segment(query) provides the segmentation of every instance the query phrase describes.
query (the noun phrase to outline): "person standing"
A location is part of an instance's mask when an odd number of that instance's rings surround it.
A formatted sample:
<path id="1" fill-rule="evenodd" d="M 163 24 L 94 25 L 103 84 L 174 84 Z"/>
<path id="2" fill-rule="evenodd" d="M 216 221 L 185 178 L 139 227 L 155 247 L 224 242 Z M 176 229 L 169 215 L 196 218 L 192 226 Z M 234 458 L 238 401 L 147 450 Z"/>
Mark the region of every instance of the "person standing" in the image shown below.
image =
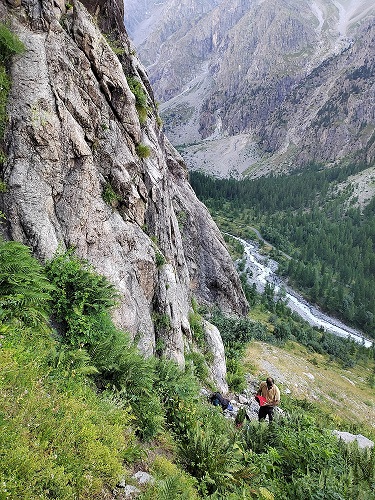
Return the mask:
<path id="1" fill-rule="evenodd" d="M 267 381 L 262 381 L 257 392 L 257 395 L 262 397 L 265 400 L 263 405 L 260 405 L 258 416 L 259 421 L 265 420 L 267 414 L 269 418 L 269 422 L 273 422 L 274 407 L 280 404 L 280 392 L 279 388 L 275 384 L 273 378 L 269 377 L 265 380 Z"/>

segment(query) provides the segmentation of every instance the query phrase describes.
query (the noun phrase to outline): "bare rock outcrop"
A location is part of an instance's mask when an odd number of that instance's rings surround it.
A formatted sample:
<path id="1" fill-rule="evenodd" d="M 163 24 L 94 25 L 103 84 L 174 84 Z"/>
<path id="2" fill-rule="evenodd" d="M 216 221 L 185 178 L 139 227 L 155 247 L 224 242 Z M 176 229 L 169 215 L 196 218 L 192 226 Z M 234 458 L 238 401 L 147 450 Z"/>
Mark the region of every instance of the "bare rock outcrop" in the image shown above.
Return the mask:
<path id="1" fill-rule="evenodd" d="M 210 373 L 212 380 L 216 381 L 217 389 L 225 395 L 228 391 L 228 385 L 226 379 L 226 367 L 224 346 L 218 328 L 206 321 L 203 323 L 207 344 L 213 356 L 212 362 L 210 364 Z"/>
<path id="2" fill-rule="evenodd" d="M 247 306 L 238 277 L 220 234 L 205 208 L 196 198 L 188 182 L 186 169 L 179 155 L 165 140 L 147 76 L 136 57 L 122 25 L 122 3 L 116 0 L 87 0 L 82 3 L 74 0 L 71 5 L 51 0 L 25 0 L 0 4 L 0 18 L 10 20 L 12 28 L 26 45 L 26 52 L 12 61 L 11 70 L 12 86 L 8 108 L 9 122 L 4 142 L 8 158 L 2 168 L 2 177 L 8 188 L 0 205 L 7 218 L 3 231 L 6 238 L 18 240 L 30 246 L 37 257 L 44 261 L 51 258 L 58 248 L 75 247 L 77 255 L 89 261 L 101 273 L 107 276 L 120 292 L 122 302 L 114 314 L 117 324 L 139 339 L 139 347 L 148 355 L 155 352 L 157 343 L 163 346 L 163 353 L 183 366 L 185 344 L 191 338 L 188 317 L 192 297 L 238 314 L 246 312 Z M 129 88 L 127 76 L 137 79 L 147 99 L 146 118 L 140 119 L 134 94 Z"/>
<path id="3" fill-rule="evenodd" d="M 375 443 L 366 437 L 360 434 L 355 435 L 345 431 L 332 430 L 332 434 L 336 435 L 338 438 L 346 443 L 351 443 L 356 442 L 358 446 L 359 449 L 373 448 Z"/>

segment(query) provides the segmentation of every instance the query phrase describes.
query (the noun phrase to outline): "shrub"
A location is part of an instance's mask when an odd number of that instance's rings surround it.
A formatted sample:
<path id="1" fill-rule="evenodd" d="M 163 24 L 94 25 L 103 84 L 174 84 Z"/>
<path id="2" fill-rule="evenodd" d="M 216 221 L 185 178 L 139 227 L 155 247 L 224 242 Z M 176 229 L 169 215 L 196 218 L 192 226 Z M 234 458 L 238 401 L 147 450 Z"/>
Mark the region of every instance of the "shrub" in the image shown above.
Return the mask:
<path id="1" fill-rule="evenodd" d="M 251 421 L 244 428 L 243 434 L 247 448 L 258 454 L 267 452 L 267 450 L 271 442 L 270 437 L 270 430 L 272 434 L 272 428 L 270 428 L 269 424 L 265 422 L 258 423 L 257 421 Z"/>
<path id="2" fill-rule="evenodd" d="M 130 404 L 137 418 L 138 435 L 145 440 L 155 436 L 163 427 L 163 412 L 159 400 L 153 393 L 154 368 L 152 360 L 144 358 L 130 340 L 128 335 L 115 327 L 108 311 L 116 302 L 118 294 L 112 284 L 104 277 L 98 274 L 86 261 L 78 259 L 71 250 L 57 256 L 46 264 L 47 273 L 56 288 L 53 294 L 53 307 L 57 318 L 66 328 L 60 341 L 76 348 L 86 350 L 90 358 L 85 366 L 86 371 L 91 369 L 98 387 L 102 390 L 114 391 L 119 394 L 124 401 Z"/>
<path id="3" fill-rule="evenodd" d="M 180 459 L 186 470 L 199 480 L 199 491 L 204 495 L 210 495 L 215 492 L 225 497 L 239 485 L 251 478 L 251 473 L 245 464 L 241 463 L 242 452 L 236 440 L 237 435 L 233 429 L 233 424 L 223 417 L 219 409 L 203 406 L 194 408 L 181 409 L 181 417 L 184 421 L 185 430 L 183 435 L 180 435 L 179 448 Z"/>
<path id="4" fill-rule="evenodd" d="M 186 212 L 187 211 L 181 210 L 180 211 L 176 211 L 176 216 L 178 223 L 180 231 L 183 232 L 186 225 L 188 221 L 188 216 Z"/>
<path id="5" fill-rule="evenodd" d="M 166 260 L 163 254 L 158 250 L 156 250 L 155 253 L 155 261 L 157 268 L 161 267 L 162 266 L 166 263 Z"/>
<path id="6" fill-rule="evenodd" d="M 174 500 L 178 498 L 180 500 L 198 500 L 198 494 L 195 487 L 197 482 L 195 479 L 179 469 L 176 465 L 171 462 L 164 457 L 157 456 L 152 466 L 151 471 L 154 477 L 156 477 L 156 481 L 144 494 L 140 496 L 140 500 Z"/>
<path id="7" fill-rule="evenodd" d="M 203 348 L 206 346 L 205 337 L 205 333 L 203 325 L 203 321 L 201 315 L 197 312 L 193 311 L 189 313 L 189 322 L 192 335 L 193 339 L 199 347 Z"/>
<path id="8" fill-rule="evenodd" d="M 1 350 L 0 359 L 5 376 L 0 382 L 1 405 L 2 411 L 0 438 L 1 461 L 0 484 L 6 486 L 7 498 L 57 498 L 72 499 L 86 496 L 91 498 L 100 493 L 104 485 L 115 486 L 119 476 L 123 471 L 122 462 L 132 451 L 133 445 L 131 432 L 124 434 L 124 429 L 130 425 L 131 419 L 129 412 L 108 399 L 97 395 L 81 380 L 64 375 L 59 369 L 47 371 L 43 352 L 34 342 L 31 350 L 29 337 L 23 340 L 18 337 L 18 344 L 11 351 L 6 347 Z M 46 339 L 45 348 L 50 342 Z"/>
<path id="9" fill-rule="evenodd" d="M 117 55 L 122 55 L 126 52 L 120 41 L 115 39 L 112 34 L 104 34 L 104 38 L 105 38 L 112 51 Z"/>
<path id="10" fill-rule="evenodd" d="M 235 358 L 227 358 L 227 381 L 228 385 L 232 391 L 240 393 L 246 389 L 245 369 L 239 360 Z"/>
<path id="11" fill-rule="evenodd" d="M 87 344 L 92 344 L 100 335 L 95 324 L 99 319 L 101 313 L 105 313 L 117 303 L 118 294 L 114 287 L 105 277 L 98 274 L 88 262 L 77 258 L 74 254 L 74 249 L 58 253 L 53 259 L 46 263 L 45 269 L 48 277 L 55 287 L 52 293 L 53 311 L 57 319 L 65 324 L 65 338 L 67 342 L 76 347 L 81 347 Z"/>
<path id="12" fill-rule="evenodd" d="M 367 379 L 367 382 L 368 384 L 371 388 L 375 388 L 375 369 L 374 372 L 369 375 Z"/>
<path id="13" fill-rule="evenodd" d="M 147 96 L 140 81 L 132 76 L 128 76 L 127 79 L 128 84 L 131 91 L 134 95 L 136 100 L 136 107 L 141 124 L 145 123 L 147 119 L 147 115 L 149 108 L 147 104 Z"/>
<path id="14" fill-rule="evenodd" d="M 169 331 L 171 328 L 171 319 L 169 315 L 165 313 L 161 313 L 155 312 L 152 315 L 152 317 L 155 327 L 158 332 L 162 330 Z"/>
<path id="15" fill-rule="evenodd" d="M 139 158 L 144 159 L 149 157 L 151 152 L 149 147 L 146 145 L 142 143 L 141 143 L 137 145 L 136 146 L 136 152 L 139 157 Z"/>
<path id="16" fill-rule="evenodd" d="M 109 205 L 114 208 L 116 207 L 121 198 L 114 190 L 110 183 L 106 183 L 103 190 L 102 197 L 105 202 Z"/>
<path id="17" fill-rule="evenodd" d="M 181 408 L 186 408 L 197 403 L 198 398 L 199 388 L 197 381 L 192 372 L 187 369 L 183 372 L 174 361 L 161 358 L 156 362 L 154 390 L 158 396 L 164 408 L 167 425 L 177 434 L 184 433 L 184 419 L 181 419 Z"/>
<path id="18" fill-rule="evenodd" d="M 193 366 L 193 371 L 196 376 L 202 383 L 206 384 L 209 376 L 209 371 L 207 363 L 205 358 L 203 354 L 198 352 L 192 351 L 185 355 L 185 362 L 187 363 L 191 362 Z"/>
<path id="19" fill-rule="evenodd" d="M 226 492 L 232 491 L 248 474 L 247 467 L 241 464 L 239 449 L 236 443 L 236 434 L 232 422 L 226 420 L 218 409 L 210 405 L 204 404 L 199 397 L 199 387 L 195 378 L 190 371 L 182 372 L 174 362 L 161 359 L 157 364 L 156 373 L 158 378 L 155 386 L 166 411 L 167 423 L 177 441 L 180 460 L 186 471 L 198 480 L 200 492 L 204 494 L 211 493 L 215 491 Z"/>
<path id="20" fill-rule="evenodd" d="M 55 356 L 58 345 L 45 321 L 50 305 L 50 287 L 40 265 L 30 254 L 30 250 L 16 242 L 0 243 L 0 289 L 2 324 L 7 329 L 1 340 L 0 359 L 1 370 L 0 385 L 0 453 L 1 457 L 0 480 L 0 497 L 30 500 L 37 498 L 94 498 L 102 492 L 104 486 L 114 487 L 123 471 L 123 460 L 135 455 L 134 436 L 129 428 L 132 417 L 128 409 L 116 399 L 97 394 L 87 382 L 83 368 L 87 365 L 87 353 L 78 350 L 74 351 L 65 350 L 58 360 Z"/>
<path id="21" fill-rule="evenodd" d="M 108 317 L 102 321 L 99 329 L 102 333 L 95 343 L 89 350 L 93 364 L 99 371 L 99 375 L 95 376 L 98 387 L 104 387 L 109 391 L 115 391 L 126 402 L 130 404 L 136 417 L 137 434 L 144 440 L 148 440 L 154 437 L 164 428 L 164 412 L 159 399 L 153 388 L 155 376 L 154 358 L 145 358 L 131 342 L 128 336 L 114 327 Z"/>
<path id="22" fill-rule="evenodd" d="M 6 70 L 6 65 L 12 56 L 16 54 L 21 54 L 26 50 L 24 45 L 15 34 L 13 34 L 5 24 L 0 22 L 0 142 L 2 141 L 7 123 L 7 116 L 6 109 L 11 83 L 10 78 Z M 0 147 L 0 162 L 4 163 L 6 156 Z"/>
<path id="23" fill-rule="evenodd" d="M 7 116 L 6 109 L 10 87 L 10 80 L 8 76 L 4 67 L 0 65 L 0 140 L 4 137 L 5 129 L 7 120 Z M 2 151 L 2 157 L 4 154 Z M 4 163 L 4 157 L 2 161 Z"/>

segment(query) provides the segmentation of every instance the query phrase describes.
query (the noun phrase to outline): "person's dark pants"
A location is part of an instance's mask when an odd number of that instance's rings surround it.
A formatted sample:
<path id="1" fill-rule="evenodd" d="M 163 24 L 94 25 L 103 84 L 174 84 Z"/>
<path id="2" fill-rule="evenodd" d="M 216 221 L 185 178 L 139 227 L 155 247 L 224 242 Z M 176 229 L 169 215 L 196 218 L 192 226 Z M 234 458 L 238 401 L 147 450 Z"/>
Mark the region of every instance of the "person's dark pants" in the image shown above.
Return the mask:
<path id="1" fill-rule="evenodd" d="M 273 418 L 274 411 L 274 407 L 273 406 L 263 405 L 265 406 L 261 406 L 259 409 L 258 417 L 259 421 L 265 420 L 265 419 L 268 414 L 269 420 L 269 422 L 272 422 Z"/>

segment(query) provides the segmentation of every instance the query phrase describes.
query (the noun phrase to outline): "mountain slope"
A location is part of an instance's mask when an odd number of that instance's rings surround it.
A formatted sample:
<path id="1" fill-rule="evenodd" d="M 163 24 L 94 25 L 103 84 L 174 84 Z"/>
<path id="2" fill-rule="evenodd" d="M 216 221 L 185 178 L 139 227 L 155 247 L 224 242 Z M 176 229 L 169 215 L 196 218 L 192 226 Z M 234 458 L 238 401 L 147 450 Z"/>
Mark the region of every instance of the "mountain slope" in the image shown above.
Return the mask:
<path id="1" fill-rule="evenodd" d="M 290 0 L 243 2 L 238 0 L 232 3 L 229 12 L 225 2 L 215 2 L 210 11 L 199 15 L 185 15 L 185 24 L 164 36 L 164 26 L 168 24 L 168 18 L 158 15 L 154 23 L 133 25 L 131 33 L 138 42 L 140 54 L 146 65 L 157 96 L 163 101 L 162 109 L 168 135 L 174 144 L 183 145 L 189 167 L 193 165 L 192 153 L 198 151 L 185 145 L 205 141 L 203 145 L 214 157 L 218 139 L 244 134 L 247 139 L 237 149 L 237 153 L 223 160 L 221 153 L 216 155 L 216 170 L 226 173 L 237 166 L 240 172 L 252 165 L 252 175 L 257 176 L 269 170 L 269 159 L 273 169 L 289 169 L 310 161 L 333 162 L 352 156 L 369 164 L 374 161 L 374 33 L 373 22 L 375 11 L 373 3 L 367 0 L 299 2 Z M 173 0 L 168 0 L 157 5 L 165 13 L 174 6 Z M 215 170 L 215 162 L 208 156 L 206 168 Z M 143 18 L 152 19 L 153 13 L 151 5 Z M 204 158 L 198 155 L 197 164 L 205 169 Z M 128 12 L 132 13 L 132 5 L 125 2 Z M 175 9 L 175 17 L 179 18 L 179 10 Z"/>
<path id="2" fill-rule="evenodd" d="M 275 379 L 283 394 L 290 394 L 295 398 L 319 403 L 326 410 L 340 419 L 348 420 L 354 424 L 363 424 L 375 428 L 375 401 L 373 389 L 367 382 L 372 375 L 370 366 L 358 366 L 348 369 L 344 369 L 335 363 L 329 362 L 328 357 L 323 355 L 311 352 L 297 344 L 289 342 L 284 349 L 259 342 L 254 342 L 248 347 L 245 358 L 252 368 L 251 379 L 258 380 L 266 375 L 271 376 Z"/>

